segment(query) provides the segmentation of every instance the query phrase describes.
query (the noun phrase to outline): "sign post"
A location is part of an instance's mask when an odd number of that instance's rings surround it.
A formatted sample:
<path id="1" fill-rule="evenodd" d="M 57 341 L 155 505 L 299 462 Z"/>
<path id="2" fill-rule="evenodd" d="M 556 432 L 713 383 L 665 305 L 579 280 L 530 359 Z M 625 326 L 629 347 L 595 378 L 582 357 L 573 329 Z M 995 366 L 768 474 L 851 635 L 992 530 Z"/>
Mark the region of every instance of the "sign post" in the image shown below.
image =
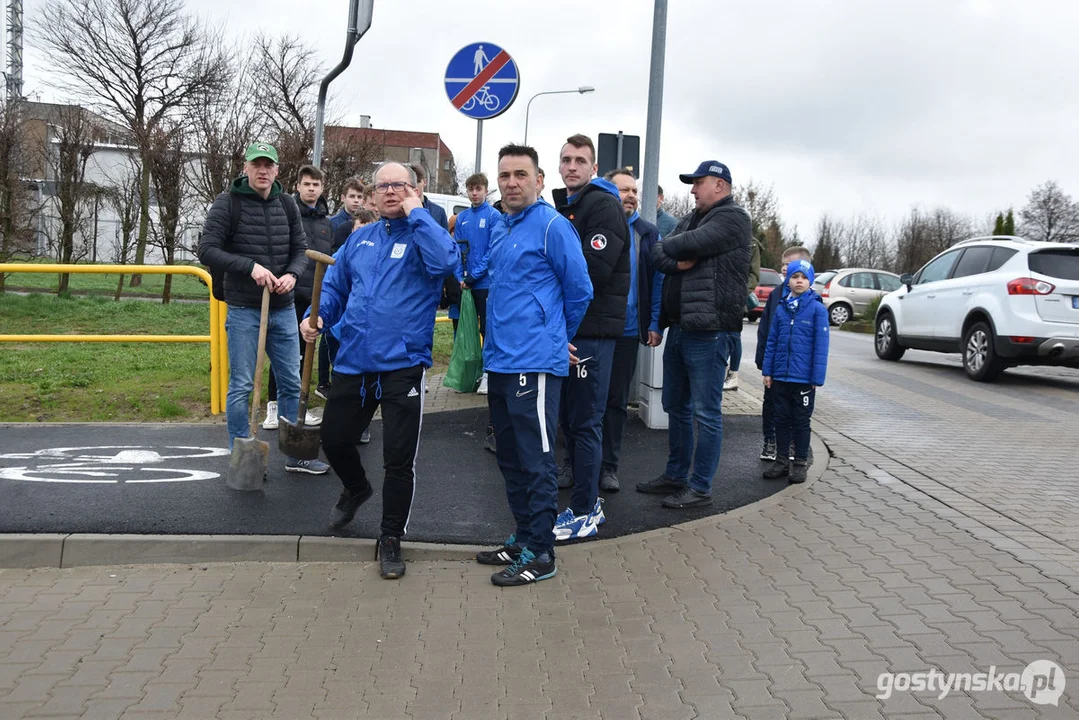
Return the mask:
<path id="1" fill-rule="evenodd" d="M 467 117 L 477 120 L 476 158 L 474 172 L 481 172 L 482 142 L 482 124 L 484 120 L 493 118 L 507 111 L 517 97 L 520 81 L 517 65 L 506 51 L 494 44 L 485 42 L 468 45 L 457 52 L 449 62 L 444 80 L 447 95 L 452 105 Z"/>

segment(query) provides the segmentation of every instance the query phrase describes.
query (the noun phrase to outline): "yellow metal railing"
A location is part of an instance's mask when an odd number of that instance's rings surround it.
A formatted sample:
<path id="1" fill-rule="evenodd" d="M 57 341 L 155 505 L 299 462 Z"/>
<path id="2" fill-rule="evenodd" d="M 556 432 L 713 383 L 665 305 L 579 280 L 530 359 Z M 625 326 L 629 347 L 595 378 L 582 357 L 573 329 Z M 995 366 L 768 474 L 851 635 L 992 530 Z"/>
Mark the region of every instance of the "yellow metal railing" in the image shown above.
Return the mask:
<path id="1" fill-rule="evenodd" d="M 180 342 L 185 343 L 208 342 L 210 347 L 210 374 L 211 414 L 218 414 L 224 411 L 224 398 L 228 384 L 228 368 L 227 345 L 225 341 L 225 318 L 227 310 L 225 304 L 213 298 L 211 275 L 205 270 L 199 267 L 167 265 L 100 265 L 0 263 L 0 273 L 43 273 L 64 274 L 68 273 L 123 274 L 184 274 L 199 277 L 206 283 L 209 295 L 210 330 L 209 335 L 0 335 L 0 342 Z"/>

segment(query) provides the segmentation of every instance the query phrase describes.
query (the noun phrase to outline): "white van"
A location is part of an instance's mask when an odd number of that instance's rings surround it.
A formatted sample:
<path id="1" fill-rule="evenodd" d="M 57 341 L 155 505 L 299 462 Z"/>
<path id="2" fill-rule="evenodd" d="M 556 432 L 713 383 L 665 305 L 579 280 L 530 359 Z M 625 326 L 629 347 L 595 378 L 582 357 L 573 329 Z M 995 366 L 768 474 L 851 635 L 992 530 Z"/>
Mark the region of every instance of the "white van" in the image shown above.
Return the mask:
<path id="1" fill-rule="evenodd" d="M 431 203 L 440 206 L 446 213 L 447 219 L 472 206 L 467 197 L 449 195 L 434 193 L 425 193 L 426 197 Z"/>

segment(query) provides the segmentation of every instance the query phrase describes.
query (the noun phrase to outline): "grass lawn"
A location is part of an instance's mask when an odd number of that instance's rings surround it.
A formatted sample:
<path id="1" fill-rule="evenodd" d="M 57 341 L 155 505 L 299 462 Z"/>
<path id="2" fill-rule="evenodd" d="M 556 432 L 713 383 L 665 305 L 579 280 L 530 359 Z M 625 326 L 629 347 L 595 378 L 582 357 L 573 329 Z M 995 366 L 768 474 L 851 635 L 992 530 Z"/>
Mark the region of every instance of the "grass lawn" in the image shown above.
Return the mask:
<path id="1" fill-rule="evenodd" d="M 69 275 L 69 291 L 73 294 L 89 294 L 113 297 L 120 276 L 94 273 L 88 274 L 78 273 Z M 60 275 L 52 273 L 17 273 L 6 274 L 6 290 L 12 291 L 47 292 L 57 293 Z M 172 282 L 172 297 L 179 299 L 207 299 L 209 291 L 196 276 L 174 274 Z M 142 286 L 135 288 L 129 287 L 130 275 L 125 276 L 123 295 L 134 297 L 161 297 L 166 275 L 144 274 L 142 278 Z M 42 264 L 46 261 L 33 261 L 24 264 Z M 83 266 L 91 263 L 78 263 Z"/>
<path id="2" fill-rule="evenodd" d="M 223 421 L 223 416 L 209 415 L 209 343 L 86 343 L 3 343 L 0 350 L 0 422 L 49 421 L 110 422 Z M 202 335 L 208 333 L 208 305 L 200 303 L 162 304 L 136 301 L 115 302 L 99 297 L 58 298 L 50 295 L 0 295 L 0 325 L 4 334 L 157 334 Z M 434 372 L 444 371 L 452 348 L 452 326 L 448 323 L 436 323 L 434 345 Z M 321 403 L 312 392 L 312 404 Z"/>

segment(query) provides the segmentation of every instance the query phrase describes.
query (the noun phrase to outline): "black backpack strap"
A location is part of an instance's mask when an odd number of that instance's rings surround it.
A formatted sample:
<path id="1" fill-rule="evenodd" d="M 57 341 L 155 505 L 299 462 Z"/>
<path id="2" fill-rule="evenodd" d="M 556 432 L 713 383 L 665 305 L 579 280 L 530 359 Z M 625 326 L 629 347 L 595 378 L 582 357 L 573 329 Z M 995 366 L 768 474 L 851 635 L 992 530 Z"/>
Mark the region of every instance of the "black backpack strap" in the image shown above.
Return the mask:
<path id="1" fill-rule="evenodd" d="M 230 218 L 229 233 L 227 241 L 230 242 L 238 230 L 241 213 L 241 203 L 237 201 L 232 197 L 232 193 L 228 191 L 227 196 L 229 201 L 230 211 Z"/>
<path id="2" fill-rule="evenodd" d="M 289 195 L 285 193 L 279 194 L 279 200 L 284 209 L 290 225 L 290 230 L 293 223 L 297 221 L 299 213 L 298 207 L 294 199 Z"/>

